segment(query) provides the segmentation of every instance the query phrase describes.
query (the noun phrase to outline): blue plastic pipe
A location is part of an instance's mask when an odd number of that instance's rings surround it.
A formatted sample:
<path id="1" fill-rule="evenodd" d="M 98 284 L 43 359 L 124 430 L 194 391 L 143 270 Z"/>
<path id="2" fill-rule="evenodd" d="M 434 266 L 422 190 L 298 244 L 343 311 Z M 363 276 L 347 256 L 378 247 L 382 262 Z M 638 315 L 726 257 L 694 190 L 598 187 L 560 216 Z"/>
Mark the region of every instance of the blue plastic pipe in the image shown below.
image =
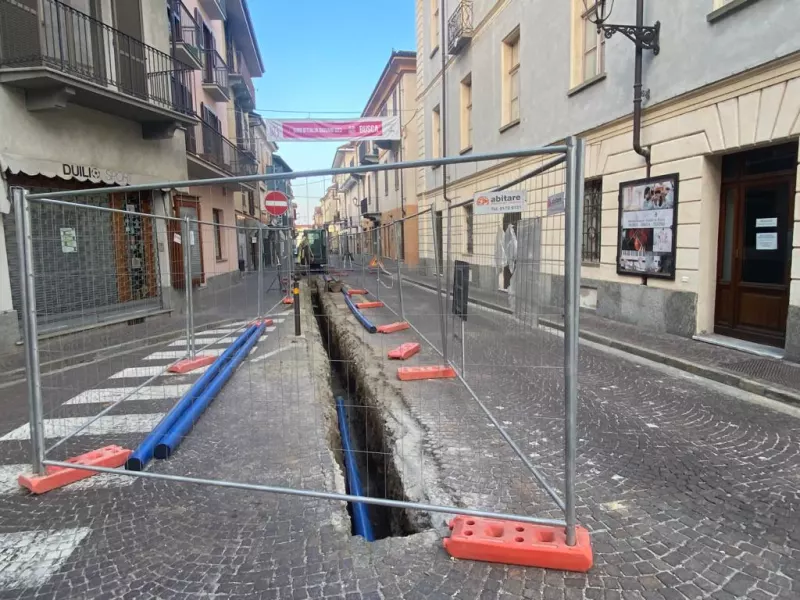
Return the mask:
<path id="1" fill-rule="evenodd" d="M 206 387 L 217 375 L 225 363 L 232 357 L 255 330 L 257 325 L 250 325 L 206 371 L 194 384 L 184 396 L 180 399 L 129 457 L 126 463 L 126 470 L 141 471 L 144 467 L 153 457 L 155 448 L 161 439 L 173 426 L 187 409 L 201 394 Z"/>
<path id="2" fill-rule="evenodd" d="M 202 392 L 195 402 L 182 414 L 178 420 L 163 437 L 155 447 L 154 456 L 159 459 L 167 459 L 177 448 L 183 439 L 205 410 L 233 374 L 238 366 L 244 359 L 258 340 L 266 327 L 265 323 L 262 323 L 239 348 L 236 353 L 221 369 L 216 376 Z"/>
<path id="3" fill-rule="evenodd" d="M 368 332 L 373 334 L 377 332 L 377 327 L 362 314 L 356 307 L 347 293 L 343 291 L 344 298 L 346 303 L 356 318 L 364 327 Z"/>
<path id="4" fill-rule="evenodd" d="M 346 472 L 348 493 L 352 495 L 363 496 L 360 477 L 356 464 L 355 454 L 352 449 L 350 434 L 344 405 L 344 401 L 341 397 L 337 397 L 336 402 L 338 421 L 342 443 Z M 359 502 L 351 502 L 354 533 L 360 535 L 370 542 L 375 540 L 367 505 Z"/>

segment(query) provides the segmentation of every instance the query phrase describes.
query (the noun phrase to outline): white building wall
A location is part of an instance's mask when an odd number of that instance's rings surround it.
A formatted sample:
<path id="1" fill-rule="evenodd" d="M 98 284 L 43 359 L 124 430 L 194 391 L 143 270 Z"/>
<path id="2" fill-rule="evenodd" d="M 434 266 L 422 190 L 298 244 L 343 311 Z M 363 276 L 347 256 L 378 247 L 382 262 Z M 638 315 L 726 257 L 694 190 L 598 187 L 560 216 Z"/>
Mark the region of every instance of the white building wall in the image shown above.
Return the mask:
<path id="1" fill-rule="evenodd" d="M 662 20 L 661 54 L 645 53 L 644 86 L 652 92 L 643 116 L 642 144 L 652 148 L 652 175 L 678 173 L 680 186 L 675 281 L 623 277 L 616 274 L 619 183 L 647 176 L 644 159 L 632 151 L 632 94 L 634 50 L 632 42 L 618 34 L 606 42 L 606 75 L 590 85 L 571 93 L 571 2 L 536 2 L 529 0 L 474 0 L 475 37 L 468 48 L 448 60 L 447 81 L 448 156 L 459 153 L 460 81 L 471 72 L 473 85 L 473 150 L 476 154 L 557 143 L 573 133 L 587 139 L 586 178 L 602 177 L 601 252 L 599 263 L 583 266 L 582 282 L 595 290 L 597 314 L 683 335 L 714 330 L 721 155 L 767 144 L 797 141 L 800 131 L 800 38 L 789 31 L 800 16 L 800 3 L 756 0 L 712 23 L 707 18 L 715 4 L 711 1 L 677 0 L 668 3 L 646 2 L 645 24 Z M 420 137 L 421 155 L 430 157 L 432 144 L 431 112 L 441 101 L 440 74 L 441 49 L 431 57 L 428 0 L 417 0 L 419 122 L 425 132 Z M 535 167 L 537 159 L 447 167 L 449 198 L 461 200 L 510 180 Z M 501 132 L 501 53 L 503 39 L 519 25 L 521 43 L 520 124 Z M 797 356 L 800 336 L 800 227 L 795 223 L 787 344 Z M 421 211 L 431 202 L 441 210 L 442 169 L 423 169 L 417 181 Z M 634 24 L 633 0 L 617 0 L 612 23 Z M 547 174 L 519 186 L 537 195 L 547 188 Z M 486 248 L 472 262 L 491 262 L 491 247 Z M 422 255 L 430 260 L 429 241 L 420 238 Z M 463 215 L 454 215 L 454 227 L 463 229 Z M 795 200 L 795 221 L 800 221 L 800 201 Z M 532 206 L 522 217 L 536 216 L 537 208 Z M 448 0 L 448 17 L 456 4 Z M 420 230 L 431 229 L 427 217 Z"/>
<path id="2" fill-rule="evenodd" d="M 470 45 L 458 55 L 448 57 L 448 115 L 458 115 L 460 81 L 471 71 L 473 77 L 474 153 L 544 145 L 593 128 L 632 113 L 633 59 L 633 43 L 619 33 L 606 42 L 606 78 L 571 96 L 571 1 L 583 6 L 582 0 L 539 1 L 535 0 L 473 0 L 475 35 Z M 713 23 L 706 21 L 714 6 L 713 0 L 671 0 L 670 2 L 645 2 L 645 25 L 661 20 L 661 54 L 644 53 L 644 87 L 651 91 L 650 106 L 799 50 L 800 40 L 795 25 L 800 19 L 800 1 L 758 0 L 739 11 Z M 418 77 L 421 90 L 427 148 L 431 148 L 431 111 L 440 101 L 441 48 L 431 57 L 429 0 L 418 0 Z M 520 125 L 500 133 L 501 41 L 518 25 L 521 31 Z M 616 0 L 612 23 L 635 24 L 635 0 Z M 459 151 L 457 119 L 448 125 L 448 148 L 451 155 Z M 475 170 L 470 166 L 447 169 L 455 180 Z M 447 18 L 453 13 L 458 0 L 445 0 Z M 433 174 L 427 170 L 427 189 L 438 185 Z"/>

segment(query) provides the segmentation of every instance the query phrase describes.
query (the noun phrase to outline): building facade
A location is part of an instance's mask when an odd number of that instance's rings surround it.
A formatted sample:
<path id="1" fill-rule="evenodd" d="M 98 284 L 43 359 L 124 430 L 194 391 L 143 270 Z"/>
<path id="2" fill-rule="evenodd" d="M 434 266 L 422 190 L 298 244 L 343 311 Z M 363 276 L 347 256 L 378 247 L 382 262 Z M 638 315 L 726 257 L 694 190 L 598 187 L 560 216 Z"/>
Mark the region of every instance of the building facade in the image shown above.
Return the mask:
<path id="1" fill-rule="evenodd" d="M 346 233 L 366 233 L 355 240 L 359 248 L 350 248 L 352 252 L 380 253 L 391 257 L 404 256 L 407 262 L 416 266 L 418 260 L 417 243 L 417 228 L 414 218 L 404 223 L 398 236 L 391 227 L 391 233 L 380 236 L 377 229 L 406 217 L 412 217 L 417 213 L 415 175 L 412 170 L 397 170 L 374 173 L 336 176 L 321 202 L 324 214 L 330 214 L 332 219 L 322 218 L 331 231 Z M 416 54 L 409 51 L 393 51 L 362 113 L 362 117 L 399 116 L 401 131 L 401 140 L 353 142 L 339 147 L 334 157 L 333 168 L 371 164 L 389 164 L 417 159 L 419 149 L 417 134 L 418 121 L 414 118 L 416 89 Z M 326 213 L 325 206 L 331 207 Z"/>
<path id="2" fill-rule="evenodd" d="M 162 216 L 188 216 L 209 222 L 192 233 L 192 271 L 195 285 L 204 286 L 216 275 L 238 271 L 252 254 L 234 235 L 217 235 L 216 223 L 232 225 L 250 218 L 256 228 L 261 221 L 255 187 L 238 186 L 126 193 L 125 185 L 254 173 L 264 169 L 273 148 L 256 142 L 259 120 L 251 117 L 256 104 L 252 78 L 264 72 L 245 0 L 66 0 L 1 0 L 0 5 L 0 209 L 0 351 L 11 350 L 19 337 L 20 279 L 14 213 L 10 198 L 11 188 L 20 187 L 32 192 L 118 185 L 119 193 L 81 196 L 74 202 Z M 178 224 L 133 215 L 33 204 L 34 240 L 62 239 L 61 243 L 46 243 L 36 257 L 39 331 L 55 333 L 164 313 L 173 309 L 184 288 L 183 253 L 174 239 L 180 228 Z M 64 231 L 73 242 L 64 243 Z"/>
<path id="3" fill-rule="evenodd" d="M 172 60 L 165 3 L 111 0 L 56 2 L 52 0 L 0 1 L 0 214 L 0 350 L 10 349 L 19 338 L 20 282 L 15 226 L 16 218 L 9 197 L 11 188 L 20 187 L 35 192 L 186 179 L 187 173 L 182 127 L 191 127 L 198 121 L 184 92 L 194 75 L 194 66 Z M 32 209 L 34 239 L 59 238 L 59 229 L 68 229 L 77 244 L 68 253 L 61 243 L 46 244 L 36 257 L 39 322 L 42 332 L 118 318 L 121 305 L 126 313 L 169 309 L 169 257 L 166 248 L 151 243 L 157 233 L 152 220 L 87 210 L 66 211 L 56 206 L 39 204 Z M 161 192 L 126 194 L 121 186 L 119 193 L 84 197 L 78 202 L 154 214 L 168 214 L 169 195 Z"/>
<path id="4" fill-rule="evenodd" d="M 260 168 L 256 129 L 263 124 L 259 118 L 251 116 L 255 108 L 255 91 L 253 79 L 263 75 L 263 63 L 256 40 L 246 0 L 170 0 L 170 14 L 176 57 L 188 60 L 194 56 L 199 57 L 188 94 L 198 122 L 185 131 L 186 159 L 189 178 L 194 179 L 257 174 Z M 255 269 L 257 262 L 257 236 L 251 234 L 260 228 L 258 183 L 192 187 L 173 197 L 173 212 L 179 215 L 214 224 L 198 227 L 197 236 L 200 242 L 192 247 L 192 278 L 196 286 L 226 286 L 243 271 Z M 175 251 L 174 258 L 173 286 L 179 287 L 183 277 L 182 255 Z"/>
<path id="5" fill-rule="evenodd" d="M 485 153 L 560 143 L 569 134 L 586 139 L 582 291 L 582 306 L 603 317 L 682 336 L 713 333 L 782 347 L 788 357 L 800 357 L 800 238 L 793 235 L 800 213 L 796 202 L 800 96 L 800 42 L 790 25 L 800 17 L 800 4 L 795 2 L 702 0 L 645 3 L 644 24 L 661 23 L 660 54 L 644 51 L 643 86 L 649 91 L 642 116 L 641 143 L 650 161 L 633 150 L 632 88 L 634 71 L 634 45 L 620 33 L 606 40 L 591 21 L 596 7 L 593 1 L 537 2 L 530 0 L 417 0 L 417 98 L 421 156 Z M 629 249 L 621 225 L 620 183 L 675 174 L 674 277 L 645 277 L 631 269 L 629 254 L 642 254 L 648 242 Z M 514 179 L 542 162 L 534 159 L 446 168 L 448 199 L 462 201 Z M 468 234 L 456 238 L 455 255 L 473 260 L 473 284 L 488 290 L 509 288 L 509 277 L 491 263 L 492 241 L 472 239 L 473 218 L 468 205 L 453 214 L 455 225 Z M 417 185 L 420 206 L 443 211 L 442 169 L 420 169 Z M 563 183 L 563 169 L 531 179 L 516 187 L 538 198 Z M 530 207 L 510 219 L 494 219 L 499 232 L 547 217 Z M 609 23 L 635 24 L 634 0 L 617 0 Z M 445 56 L 445 104 L 442 100 L 442 52 Z M 430 249 L 422 248 L 424 258 L 431 261 Z"/>

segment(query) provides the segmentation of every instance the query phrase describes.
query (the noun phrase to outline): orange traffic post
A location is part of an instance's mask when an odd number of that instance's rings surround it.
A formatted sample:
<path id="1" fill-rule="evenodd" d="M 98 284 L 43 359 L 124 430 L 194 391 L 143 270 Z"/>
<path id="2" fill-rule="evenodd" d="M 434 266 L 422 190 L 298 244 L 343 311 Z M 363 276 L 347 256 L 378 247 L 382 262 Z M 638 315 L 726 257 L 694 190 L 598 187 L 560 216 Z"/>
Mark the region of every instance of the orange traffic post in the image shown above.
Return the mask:
<path id="1" fill-rule="evenodd" d="M 391 359 L 405 360 L 421 351 L 421 345 L 418 343 L 405 343 L 388 352 L 388 357 Z"/>
<path id="2" fill-rule="evenodd" d="M 456 374 L 454 368 L 447 366 L 422 366 L 420 367 L 400 367 L 397 372 L 398 378 L 403 381 L 409 381 L 431 379 L 455 378 Z"/>
<path id="3" fill-rule="evenodd" d="M 347 291 L 348 296 L 359 295 L 366 295 L 369 293 L 368 290 L 364 289 L 351 289 Z"/>
<path id="4" fill-rule="evenodd" d="M 52 490 L 98 474 L 97 472 L 74 468 L 47 466 L 44 475 L 37 475 L 21 474 L 18 478 L 18 483 L 35 494 L 41 494 Z M 116 468 L 124 465 L 132 451 L 115 445 L 110 445 L 67 460 L 66 462 L 88 466 L 95 466 L 111 468 Z"/>
<path id="5" fill-rule="evenodd" d="M 367 302 L 361 302 L 355 304 L 356 308 L 360 309 L 379 308 L 383 307 L 385 304 L 381 301 L 369 301 Z"/>
<path id="6" fill-rule="evenodd" d="M 451 536 L 443 541 L 445 549 L 454 558 L 578 572 L 586 572 L 592 567 L 593 559 L 589 532 L 584 527 L 576 527 L 576 543 L 573 547 L 566 544 L 566 531 L 564 527 L 537 525 L 526 523 L 464 516 L 460 514 L 450 522 Z"/>
<path id="7" fill-rule="evenodd" d="M 410 328 L 409 323 L 405 322 L 395 322 L 395 323 L 384 325 L 378 326 L 377 332 L 387 334 L 405 330 Z"/>
<path id="8" fill-rule="evenodd" d="M 216 360 L 216 356 L 199 355 L 191 358 L 182 359 L 169 367 L 168 372 L 172 373 L 183 374 L 188 373 L 199 368 L 205 367 L 212 364 Z"/>

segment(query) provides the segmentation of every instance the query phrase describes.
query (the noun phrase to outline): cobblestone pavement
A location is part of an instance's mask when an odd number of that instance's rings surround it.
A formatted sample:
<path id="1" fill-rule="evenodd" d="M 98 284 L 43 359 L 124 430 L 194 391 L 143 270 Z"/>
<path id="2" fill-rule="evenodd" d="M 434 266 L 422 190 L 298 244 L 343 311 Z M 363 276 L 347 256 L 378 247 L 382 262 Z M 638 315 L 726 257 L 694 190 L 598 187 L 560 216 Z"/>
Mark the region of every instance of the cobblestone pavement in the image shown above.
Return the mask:
<path id="1" fill-rule="evenodd" d="M 797 404 L 800 391 L 800 365 L 780 359 L 761 357 L 731 348 L 666 333 L 653 331 L 633 325 L 599 317 L 589 312 L 583 312 L 581 319 L 581 335 L 602 344 L 620 348 L 631 353 L 701 375 L 729 385 L 738 385 L 746 389 L 757 389 L 759 383 L 771 389 L 766 395 Z M 490 292 L 480 289 L 472 289 L 470 293 L 470 300 L 501 311 L 511 313 L 508 294 L 501 292 Z M 435 290 L 436 281 L 434 277 L 410 270 L 407 278 Z M 549 315 L 549 320 L 560 328 L 563 326 L 563 316 L 559 315 Z M 748 384 L 742 385 L 741 378 L 746 378 Z M 391 272 L 395 267 L 390 264 L 386 266 Z"/>
<path id="2" fill-rule="evenodd" d="M 34 499 L 0 479 L 0 598 L 251 598 L 696 598 L 797 598 L 800 594 L 799 420 L 787 407 L 783 413 L 727 396 L 713 388 L 582 346 L 578 476 L 579 520 L 592 531 L 596 565 L 588 575 L 572 574 L 451 560 L 441 548 L 442 528 L 369 544 L 351 535 L 343 504 L 222 488 L 102 476 Z M 304 341 L 290 347 L 290 319 L 265 338 L 169 462 L 156 462 L 152 471 L 326 490 L 343 490 L 331 425 L 330 398 L 318 384 L 324 358 L 315 350 L 308 319 L 304 319 Z M 562 467 L 559 410 L 563 394 L 558 332 L 526 330 L 507 316 L 476 309 L 467 326 L 467 379 L 520 446 L 558 486 Z M 433 382 L 408 388 L 416 418 L 427 427 L 420 460 L 435 459 L 441 484 L 455 501 L 467 505 L 490 502 L 495 509 L 552 515 L 552 507 L 471 400 L 454 382 Z M 435 344 L 439 344 L 436 296 L 408 285 L 404 294 L 410 320 Z M 1 439 L 25 421 L 18 415 L 0 425 L 0 459 L 4 464 L 25 462 L 25 443 Z M 407 332 L 379 338 L 362 336 L 366 355 L 414 336 Z M 130 401 L 129 415 L 164 411 L 175 399 Z M 138 434 L 87 438 L 86 443 L 135 443 Z M 454 448 L 434 435 L 453 431 L 470 435 Z M 381 298 L 396 309 L 396 289 L 381 287 Z M 96 414 L 99 405 L 77 404 L 75 414 Z M 396 320 L 386 309 L 372 313 L 380 323 Z M 382 361 L 375 367 L 390 374 L 396 366 Z M 455 399 L 463 409 L 453 416 Z"/>
<path id="3" fill-rule="evenodd" d="M 185 327 L 185 305 L 181 299 L 170 314 L 159 314 L 137 321 L 125 322 L 115 325 L 86 329 L 69 334 L 40 339 L 39 347 L 42 372 L 59 369 L 65 366 L 89 362 L 108 356 L 112 347 L 115 352 L 129 351 L 139 345 L 156 343 L 181 334 Z M 232 286 L 211 286 L 195 291 L 195 327 L 199 329 L 226 320 L 256 315 L 258 278 L 256 273 L 249 272 L 241 276 L 235 273 Z M 20 345 L 15 352 L 0 354 L 0 384 L 23 378 L 25 365 L 24 346 Z M 265 294 L 264 305 L 268 308 L 280 299 L 280 291 L 276 288 Z M 277 272 L 270 268 L 263 274 L 265 291 L 272 283 Z M 118 309 L 123 310 L 126 305 L 122 304 Z M 124 313 L 115 316 L 123 317 Z"/>

